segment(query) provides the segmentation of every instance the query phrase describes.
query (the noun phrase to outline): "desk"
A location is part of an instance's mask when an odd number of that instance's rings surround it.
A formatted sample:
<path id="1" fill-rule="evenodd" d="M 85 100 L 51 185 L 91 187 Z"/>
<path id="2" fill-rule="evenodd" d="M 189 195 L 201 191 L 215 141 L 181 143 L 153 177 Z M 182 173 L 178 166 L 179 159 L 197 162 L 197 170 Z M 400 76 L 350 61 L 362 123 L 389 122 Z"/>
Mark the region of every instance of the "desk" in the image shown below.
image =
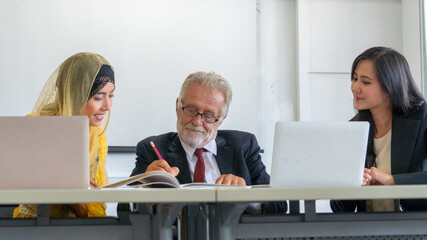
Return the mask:
<path id="1" fill-rule="evenodd" d="M 216 204 L 210 204 L 209 215 L 211 239 L 257 238 L 276 237 L 288 238 L 339 237 L 346 239 L 357 236 L 367 239 L 371 236 L 402 235 L 419 235 L 427 237 L 427 212 L 402 212 L 380 213 L 316 213 L 314 200 L 327 199 L 347 200 L 352 199 L 417 199 L 427 199 L 427 185 L 400 185 L 398 186 L 341 187 L 293 188 L 263 188 L 241 189 L 219 188 L 216 193 L 217 195 Z M 267 201 L 281 201 L 286 200 L 305 200 L 305 214 L 278 215 L 272 216 L 250 215 L 240 216 L 248 202 Z"/>
<path id="2" fill-rule="evenodd" d="M 0 204 L 14 204 L 18 203 L 39 204 L 38 219 L 0 219 L 0 236 L 7 239 L 11 238 L 18 239 L 58 239 L 58 235 L 62 239 L 172 239 L 172 225 L 182 207 L 187 203 L 216 202 L 216 189 L 110 189 L 96 190 L 0 190 Z M 48 212 L 43 212 L 49 209 L 47 204 L 80 203 L 83 202 L 132 202 L 141 204 L 146 203 L 154 203 L 157 207 L 155 213 L 141 212 L 127 216 L 129 220 L 113 218 L 49 218 Z"/>
<path id="3" fill-rule="evenodd" d="M 335 187 L 311 188 L 251 188 L 183 189 L 119 189 L 97 190 L 0 190 L 0 204 L 33 203 L 45 208 L 50 204 L 90 202 L 133 202 L 142 205 L 146 203 L 153 203 L 156 207 L 155 212 L 148 212 L 140 211 L 125 217 L 113 218 L 92 218 L 60 219 L 50 218 L 42 212 L 37 219 L 0 219 L 0 234 L 1 238 L 34 239 L 62 238 L 67 239 L 172 239 L 172 225 L 182 207 L 189 204 L 203 203 L 208 217 L 208 232 L 210 239 L 258 238 L 277 237 L 284 238 L 325 237 L 337 237 L 348 238 L 358 236 L 362 237 L 388 235 L 412 235 L 427 236 L 427 212 L 359 213 L 315 213 L 315 200 L 322 199 L 336 199 L 427 198 L 427 185 L 408 185 L 404 186 Z M 274 215 L 241 215 L 249 202 L 266 201 L 282 201 L 285 200 L 305 200 L 305 214 Z"/>

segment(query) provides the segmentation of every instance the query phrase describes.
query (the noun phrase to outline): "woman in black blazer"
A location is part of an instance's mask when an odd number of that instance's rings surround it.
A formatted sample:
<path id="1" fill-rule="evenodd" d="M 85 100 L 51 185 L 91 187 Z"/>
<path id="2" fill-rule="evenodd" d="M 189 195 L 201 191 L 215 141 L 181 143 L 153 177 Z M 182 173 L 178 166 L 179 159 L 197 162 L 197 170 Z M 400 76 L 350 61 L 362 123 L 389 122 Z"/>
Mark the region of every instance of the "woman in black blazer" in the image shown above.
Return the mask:
<path id="1" fill-rule="evenodd" d="M 426 139 L 427 129 L 427 109 L 425 99 L 417 88 L 410 72 L 408 63 L 402 55 L 393 49 L 382 47 L 373 47 L 360 54 L 353 62 L 351 74 L 352 78 L 351 87 L 354 98 L 354 107 L 359 111 L 351 121 L 370 121 L 370 129 L 364 176 L 363 185 L 389 185 L 412 184 L 427 184 L 427 143 Z M 365 200 L 331 201 L 331 207 L 333 211 L 368 211 L 427 210 L 427 199 L 409 200 Z"/>

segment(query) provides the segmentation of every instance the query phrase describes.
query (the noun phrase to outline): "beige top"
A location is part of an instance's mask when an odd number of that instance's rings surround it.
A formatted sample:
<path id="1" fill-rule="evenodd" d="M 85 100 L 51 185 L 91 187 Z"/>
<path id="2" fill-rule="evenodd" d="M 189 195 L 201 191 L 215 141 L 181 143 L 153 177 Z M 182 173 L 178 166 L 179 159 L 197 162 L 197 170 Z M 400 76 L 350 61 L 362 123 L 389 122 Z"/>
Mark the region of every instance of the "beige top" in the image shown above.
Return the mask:
<path id="1" fill-rule="evenodd" d="M 374 151 L 377 156 L 375 162 L 378 169 L 386 173 L 391 174 L 391 141 L 392 131 L 390 130 L 386 135 L 379 139 L 374 138 Z M 395 210 L 394 201 L 393 199 L 375 199 L 371 200 L 367 200 L 366 207 L 367 212 L 374 212 L 393 211 Z"/>
<path id="2" fill-rule="evenodd" d="M 390 130 L 386 135 L 381 138 L 376 139 L 375 137 L 374 140 L 374 151 L 377 157 L 376 158 L 376 165 L 378 169 L 386 173 L 391 174 L 391 141 L 392 131 Z"/>

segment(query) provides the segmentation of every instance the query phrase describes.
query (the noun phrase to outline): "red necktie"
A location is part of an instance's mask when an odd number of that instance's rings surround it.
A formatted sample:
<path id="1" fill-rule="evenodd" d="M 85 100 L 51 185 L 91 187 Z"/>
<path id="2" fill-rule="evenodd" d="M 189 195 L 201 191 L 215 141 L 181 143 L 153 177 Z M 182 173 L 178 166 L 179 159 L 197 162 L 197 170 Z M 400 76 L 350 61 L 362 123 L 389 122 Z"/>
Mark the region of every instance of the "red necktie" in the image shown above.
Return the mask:
<path id="1" fill-rule="evenodd" d="M 194 182 L 205 182 L 205 166 L 202 154 L 204 150 L 203 148 L 200 148 L 195 150 L 195 155 L 197 156 L 198 160 L 195 167 L 194 176 Z"/>

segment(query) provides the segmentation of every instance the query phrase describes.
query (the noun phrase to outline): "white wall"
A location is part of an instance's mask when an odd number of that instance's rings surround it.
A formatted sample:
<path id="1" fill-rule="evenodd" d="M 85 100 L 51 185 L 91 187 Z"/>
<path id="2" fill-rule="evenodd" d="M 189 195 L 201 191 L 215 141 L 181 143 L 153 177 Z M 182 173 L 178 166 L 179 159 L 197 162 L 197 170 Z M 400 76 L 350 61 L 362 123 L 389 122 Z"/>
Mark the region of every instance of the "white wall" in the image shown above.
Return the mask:
<path id="1" fill-rule="evenodd" d="M 402 29 L 403 47 L 402 52 L 409 63 L 412 75 L 417 85 L 422 92 L 424 91 L 424 71 L 423 67 L 424 63 L 423 54 L 423 30 L 422 32 L 423 24 L 423 9 L 421 0 L 402 0 Z"/>
<path id="2" fill-rule="evenodd" d="M 264 149 L 263 160 L 269 172 L 270 171 L 273 146 L 274 127 L 276 122 L 282 120 L 291 121 L 295 120 L 295 112 L 297 108 L 296 95 L 297 74 L 296 73 L 296 26 L 295 1 L 291 0 L 259 0 L 257 5 L 258 13 L 258 104 L 258 139 L 260 146 Z"/>
<path id="3" fill-rule="evenodd" d="M 0 4 L 0 68 L 3 78 L 0 90 L 0 102 L 5 103 L 0 106 L 0 115 L 22 115 L 30 113 L 43 84 L 60 63 L 76 52 L 89 51 L 98 53 L 106 57 L 116 70 L 116 89 L 110 124 L 107 132 L 109 145 L 133 146 L 144 137 L 176 130 L 175 101 L 181 84 L 188 74 L 195 71 L 215 71 L 228 79 L 234 91 L 234 98 L 227 119 L 221 128 L 257 132 L 257 118 L 253 116 L 257 109 L 256 38 L 256 21 L 255 0 L 185 0 L 181 1 L 167 0 L 49 0 L 38 1 L 27 0 L 2 0 Z"/>
<path id="4" fill-rule="evenodd" d="M 394 48 L 401 53 L 403 48 L 402 13 L 402 4 L 400 0 L 349 0 L 345 1 L 329 0 L 300 0 L 298 4 L 298 25 L 299 75 L 299 119 L 306 121 L 312 120 L 323 121 L 345 121 L 351 118 L 354 114 L 352 106 L 352 95 L 350 89 L 350 73 L 353 60 L 366 49 L 375 46 L 385 46 Z"/>

